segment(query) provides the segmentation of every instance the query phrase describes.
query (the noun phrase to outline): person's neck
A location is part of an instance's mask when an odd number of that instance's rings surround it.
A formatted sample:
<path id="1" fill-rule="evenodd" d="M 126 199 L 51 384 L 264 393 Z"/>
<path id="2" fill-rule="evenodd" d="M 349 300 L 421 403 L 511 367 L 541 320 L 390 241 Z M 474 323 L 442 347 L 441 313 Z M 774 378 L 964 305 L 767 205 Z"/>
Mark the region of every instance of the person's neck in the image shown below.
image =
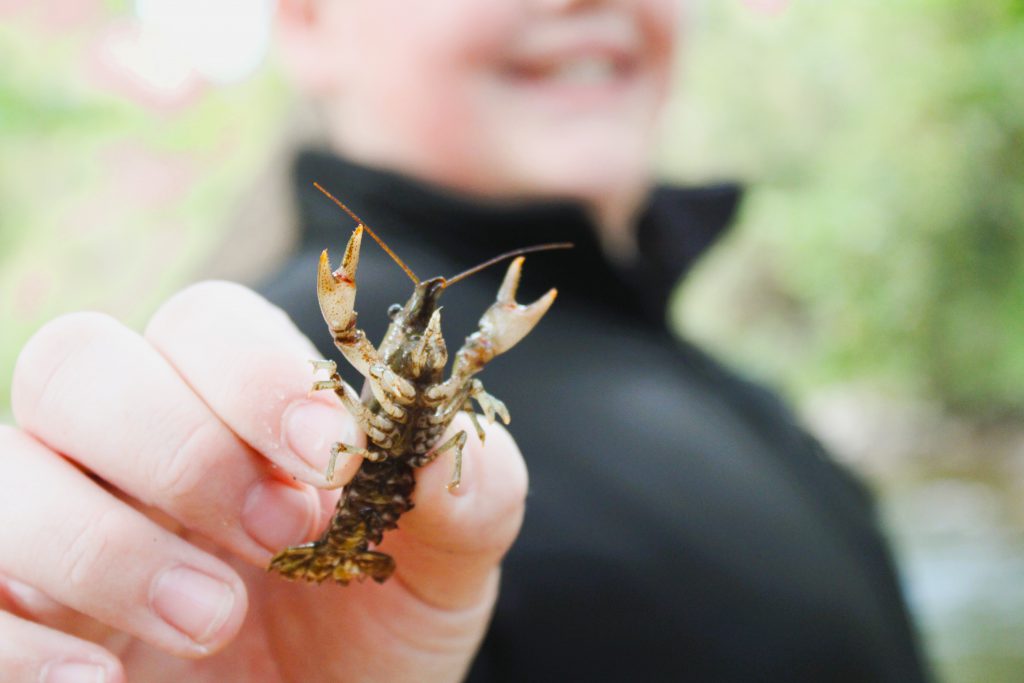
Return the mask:
<path id="1" fill-rule="evenodd" d="M 614 195 L 584 203 L 588 208 L 588 214 L 596 228 L 602 246 L 609 258 L 621 265 L 627 265 L 632 263 L 638 258 L 637 225 L 641 214 L 649 199 L 651 184 L 644 182 L 624 191 L 620 191 Z"/>

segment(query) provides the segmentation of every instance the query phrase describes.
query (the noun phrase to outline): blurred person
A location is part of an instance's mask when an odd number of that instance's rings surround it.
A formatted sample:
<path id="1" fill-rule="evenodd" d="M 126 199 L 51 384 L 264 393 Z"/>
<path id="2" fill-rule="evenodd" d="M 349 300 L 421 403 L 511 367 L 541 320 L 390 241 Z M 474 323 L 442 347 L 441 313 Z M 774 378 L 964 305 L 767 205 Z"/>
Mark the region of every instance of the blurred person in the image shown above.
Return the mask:
<path id="1" fill-rule="evenodd" d="M 18 522 L 0 527 L 0 664 L 12 680 L 124 680 L 243 680 L 519 681 L 610 680 L 917 681 L 926 676 L 870 499 L 859 483 L 831 462 L 772 395 L 725 370 L 699 349 L 670 335 L 663 316 L 669 289 L 729 222 L 739 198 L 733 186 L 683 189 L 655 185 L 649 168 L 658 113 L 665 101 L 681 6 L 672 0 L 440 0 L 432 3 L 281 0 L 278 24 L 282 55 L 293 80 L 323 111 L 332 149 L 300 153 L 293 172 L 303 237 L 298 252 L 260 288 L 295 324 L 253 291 L 225 283 L 196 284 L 163 304 L 140 336 L 102 315 L 74 314 L 49 323 L 26 345 L 16 368 L 13 408 L 19 426 L 0 431 L 0 516 Z M 495 361 L 483 381 L 511 409 L 517 442 L 494 426 L 484 446 L 469 438 L 462 493 L 447 494 L 445 458 L 417 472 L 416 507 L 383 542 L 399 564 L 391 582 L 340 587 L 295 585 L 263 572 L 271 551 L 314 535 L 324 525 L 336 495 L 320 490 L 329 443 L 359 441 L 354 423 L 328 395 L 308 395 L 308 359 L 333 352 L 312 292 L 315 258 L 326 245 L 338 255 L 352 225 L 310 185 L 314 179 L 337 193 L 421 275 L 451 275 L 508 249 L 542 242 L 573 241 L 576 250 L 528 256 L 522 289 L 560 287 L 555 307 L 511 359 Z M 375 339 L 383 333 L 388 305 L 407 299 L 409 284 L 387 256 L 364 244 L 357 280 L 359 323 Z M 449 336 L 469 332 L 494 298 L 503 268 L 482 272 L 447 291 L 442 325 Z M 529 497 L 518 443 L 530 465 Z"/>

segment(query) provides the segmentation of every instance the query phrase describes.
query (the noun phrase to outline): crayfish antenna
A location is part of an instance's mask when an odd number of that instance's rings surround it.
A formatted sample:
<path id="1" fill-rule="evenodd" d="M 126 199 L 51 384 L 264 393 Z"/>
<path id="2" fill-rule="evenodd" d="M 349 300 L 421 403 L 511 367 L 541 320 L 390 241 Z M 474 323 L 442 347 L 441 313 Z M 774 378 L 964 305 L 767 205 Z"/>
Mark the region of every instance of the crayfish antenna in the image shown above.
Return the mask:
<path id="1" fill-rule="evenodd" d="M 317 189 L 349 215 L 358 224 L 356 228 L 360 230 L 364 229 L 395 262 L 415 284 L 419 284 L 420 281 L 415 274 L 379 236 L 346 205 L 317 182 L 313 181 L 313 185 Z"/>

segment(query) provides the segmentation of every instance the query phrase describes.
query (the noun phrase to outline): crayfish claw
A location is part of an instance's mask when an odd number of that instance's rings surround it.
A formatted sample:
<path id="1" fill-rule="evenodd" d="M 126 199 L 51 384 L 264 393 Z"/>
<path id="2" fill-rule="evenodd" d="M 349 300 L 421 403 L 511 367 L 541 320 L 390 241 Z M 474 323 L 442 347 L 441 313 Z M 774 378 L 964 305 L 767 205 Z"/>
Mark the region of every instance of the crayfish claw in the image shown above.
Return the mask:
<path id="1" fill-rule="evenodd" d="M 519 305 L 515 300 L 515 294 L 518 287 L 524 257 L 518 257 L 510 264 L 498 293 L 497 300 L 485 313 L 481 320 L 481 329 L 490 339 L 494 345 L 496 354 L 505 352 L 527 335 L 551 307 L 557 295 L 557 289 L 552 289 L 530 305 Z"/>
<path id="2" fill-rule="evenodd" d="M 525 258 L 521 256 L 511 262 L 498 292 L 497 301 L 503 304 L 515 304 L 515 294 L 517 290 L 521 274 L 522 265 L 524 262 Z"/>
<path id="3" fill-rule="evenodd" d="M 332 271 L 327 249 L 320 255 L 317 283 L 318 298 L 322 314 L 332 332 L 339 332 L 347 330 L 355 324 L 354 304 L 356 292 L 355 278 L 358 262 L 363 226 L 359 225 L 354 231 L 347 245 L 341 265 L 337 271 Z"/>

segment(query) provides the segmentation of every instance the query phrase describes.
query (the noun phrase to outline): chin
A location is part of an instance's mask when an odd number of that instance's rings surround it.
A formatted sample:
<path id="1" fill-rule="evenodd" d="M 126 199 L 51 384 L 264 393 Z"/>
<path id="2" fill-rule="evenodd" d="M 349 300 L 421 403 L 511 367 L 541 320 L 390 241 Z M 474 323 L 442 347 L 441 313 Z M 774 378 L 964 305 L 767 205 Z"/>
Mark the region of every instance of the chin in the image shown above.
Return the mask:
<path id="1" fill-rule="evenodd" d="M 621 137 L 613 146 L 606 138 L 583 144 L 554 143 L 542 147 L 533 154 L 525 154 L 528 150 L 520 148 L 517 161 L 508 166 L 516 169 L 516 178 L 510 185 L 519 187 L 525 196 L 572 199 L 587 202 L 599 201 L 621 194 L 634 194 L 638 189 L 649 184 L 651 176 L 651 157 L 649 144 L 622 144 Z"/>

